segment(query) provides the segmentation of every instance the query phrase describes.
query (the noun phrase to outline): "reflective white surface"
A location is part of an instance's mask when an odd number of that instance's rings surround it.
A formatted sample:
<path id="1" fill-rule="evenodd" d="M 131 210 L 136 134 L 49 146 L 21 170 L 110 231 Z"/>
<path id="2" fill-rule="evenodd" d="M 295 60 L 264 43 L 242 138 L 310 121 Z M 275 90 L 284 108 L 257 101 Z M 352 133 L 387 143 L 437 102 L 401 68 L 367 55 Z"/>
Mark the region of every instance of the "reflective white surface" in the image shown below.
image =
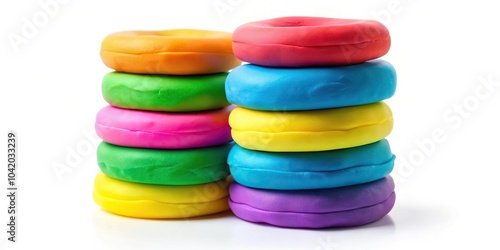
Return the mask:
<path id="1" fill-rule="evenodd" d="M 498 160 L 500 89 L 500 56 L 498 30 L 500 17 L 489 1 L 478 0 L 470 3 L 445 3 L 426 0 L 330 1 L 235 1 L 187 1 L 107 1 L 95 2 L 70 0 L 47 11 L 36 1 L 11 1 L 0 5 L 0 68 L 1 134 L 12 128 L 19 134 L 19 199 L 18 242 L 14 244 L 6 241 L 7 202 L 5 195 L 0 196 L 0 249 L 34 249 L 38 248 L 67 249 L 331 249 L 341 250 L 362 249 L 449 249 L 459 247 L 469 249 L 499 249 L 496 227 L 500 222 L 497 206 L 500 170 Z M 98 170 L 95 154 L 95 138 L 91 133 L 96 113 L 105 104 L 100 93 L 100 82 L 104 74 L 110 71 L 99 60 L 100 41 L 109 33 L 122 30 L 141 29 L 201 28 L 231 31 L 238 26 L 249 21 L 288 15 L 303 15 L 351 18 L 380 18 L 389 28 L 392 38 L 392 49 L 384 58 L 394 65 L 398 73 L 398 88 L 394 97 L 387 101 L 395 115 L 395 128 L 388 138 L 399 162 L 392 175 L 397 179 L 397 199 L 395 207 L 388 216 L 378 222 L 357 228 L 316 230 L 286 229 L 249 223 L 235 218 L 230 212 L 202 218 L 172 221 L 131 219 L 108 214 L 95 205 L 92 200 L 93 179 Z M 22 43 L 11 44 L 13 33 L 23 37 Z M 0 179 L 0 187 L 6 187 L 5 169 Z M 28 32 L 26 20 L 37 28 Z M 6 152 L 5 143 L 1 143 L 0 153 Z M 3 163 L 6 155 L 2 153 L 0 158 Z"/>

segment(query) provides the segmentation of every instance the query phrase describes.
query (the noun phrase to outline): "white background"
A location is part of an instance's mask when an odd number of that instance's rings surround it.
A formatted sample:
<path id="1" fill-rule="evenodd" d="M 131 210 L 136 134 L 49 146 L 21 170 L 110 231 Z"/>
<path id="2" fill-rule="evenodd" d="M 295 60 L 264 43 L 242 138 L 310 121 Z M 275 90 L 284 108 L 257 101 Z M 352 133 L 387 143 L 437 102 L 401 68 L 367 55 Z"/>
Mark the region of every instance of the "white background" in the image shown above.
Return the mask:
<path id="1" fill-rule="evenodd" d="M 468 249 L 499 249 L 498 226 L 500 222 L 498 208 L 500 165 L 498 159 L 500 89 L 499 34 L 500 16 L 491 1 L 443 1 L 417 0 L 338 1 L 261 0 L 93 1 L 68 0 L 49 13 L 36 1 L 3 1 L 0 7 L 0 40 L 1 130 L 1 165 L 6 168 L 6 132 L 11 129 L 18 132 L 19 160 L 18 243 L 6 242 L 7 201 L 3 191 L 0 200 L 0 249 L 37 249 L 41 247 L 60 249 L 255 249 L 429 249 L 461 247 Z M 99 59 L 100 42 L 108 33 L 133 29 L 153 30 L 157 29 L 194 28 L 232 31 L 245 22 L 290 15 L 378 19 L 388 26 L 392 37 L 392 48 L 384 58 L 394 65 L 398 73 L 398 88 L 395 96 L 387 101 L 394 111 L 395 127 L 389 139 L 398 160 L 393 175 L 397 181 L 397 203 L 392 212 L 381 221 L 359 228 L 317 230 L 285 229 L 252 224 L 239 220 L 228 213 L 198 219 L 171 221 L 156 221 L 125 218 L 105 213 L 91 199 L 93 179 L 98 170 L 96 163 L 94 137 L 84 135 L 92 131 L 95 114 L 105 105 L 100 92 L 100 80 L 109 70 Z M 28 33 L 22 44 L 13 45 L 8 38 L 21 35 L 26 20 L 33 21 L 37 17 L 36 32 Z M 53 168 L 59 164 L 68 166 L 70 171 L 57 175 Z M 7 171 L 1 170 L 0 187 L 5 190 Z M 214 3 L 227 8 L 223 12 L 215 10 Z M 433 139 L 433 134 L 443 134 Z"/>

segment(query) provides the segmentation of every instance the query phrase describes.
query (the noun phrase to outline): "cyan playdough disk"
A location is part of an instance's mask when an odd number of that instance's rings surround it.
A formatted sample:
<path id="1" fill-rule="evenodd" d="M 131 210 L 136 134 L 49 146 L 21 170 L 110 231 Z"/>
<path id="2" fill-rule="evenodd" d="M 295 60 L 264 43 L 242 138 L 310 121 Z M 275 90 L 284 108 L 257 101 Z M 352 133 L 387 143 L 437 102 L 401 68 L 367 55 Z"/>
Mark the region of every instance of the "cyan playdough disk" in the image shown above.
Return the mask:
<path id="1" fill-rule="evenodd" d="M 228 162 L 232 176 L 238 183 L 249 187 L 266 189 L 289 190 L 333 188 L 370 182 L 384 177 L 392 171 L 394 164 L 394 158 L 387 140 L 383 140 L 367 145 L 345 149 L 315 152 L 269 152 L 249 150 L 236 145 L 232 149 L 228 158 Z"/>
<path id="2" fill-rule="evenodd" d="M 299 68 L 273 68 L 254 65 L 250 64 L 242 65 L 232 70 L 226 80 L 226 96 L 230 103 L 252 109 L 273 111 L 286 110 L 310 110 L 343 107 L 373 103 L 389 98 L 394 94 L 396 87 L 396 72 L 391 64 L 383 60 L 374 60 L 359 64 L 342 66 Z"/>

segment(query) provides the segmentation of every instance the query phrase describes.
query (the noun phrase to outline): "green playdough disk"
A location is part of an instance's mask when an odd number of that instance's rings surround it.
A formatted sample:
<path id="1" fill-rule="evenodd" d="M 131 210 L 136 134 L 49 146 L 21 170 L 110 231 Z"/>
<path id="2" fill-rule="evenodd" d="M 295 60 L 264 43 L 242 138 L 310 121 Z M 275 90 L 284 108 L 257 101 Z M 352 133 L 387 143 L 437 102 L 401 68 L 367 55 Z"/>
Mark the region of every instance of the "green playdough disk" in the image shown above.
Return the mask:
<path id="1" fill-rule="evenodd" d="M 111 72 L 104 76 L 102 83 L 102 93 L 105 100 L 110 104 L 114 106 L 123 108 L 156 111 L 179 112 L 201 111 L 221 108 L 229 105 L 226 98 L 224 85 L 228 73 L 223 73 L 204 75 L 183 76 L 163 75 L 143 75 L 115 72 Z"/>
<path id="2" fill-rule="evenodd" d="M 124 181 L 149 184 L 176 185 L 193 185 L 217 181 L 229 176 L 228 164 L 226 163 L 227 155 L 234 143 L 230 143 L 218 146 L 177 150 L 166 150 L 123 147 L 103 142 L 98 146 L 97 153 L 98 165 L 103 173 L 110 177 Z"/>

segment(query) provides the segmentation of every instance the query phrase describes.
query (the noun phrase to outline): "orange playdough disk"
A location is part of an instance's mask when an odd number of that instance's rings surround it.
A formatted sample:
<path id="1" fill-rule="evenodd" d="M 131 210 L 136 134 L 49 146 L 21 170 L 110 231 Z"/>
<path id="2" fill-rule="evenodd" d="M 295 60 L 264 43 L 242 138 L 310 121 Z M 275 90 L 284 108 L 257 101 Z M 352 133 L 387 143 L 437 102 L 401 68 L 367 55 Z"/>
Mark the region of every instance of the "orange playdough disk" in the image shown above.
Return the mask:
<path id="1" fill-rule="evenodd" d="M 198 74 L 207 74 L 225 72 L 241 64 L 241 62 L 234 55 L 232 49 L 231 33 L 205 30 L 183 29 L 177 29 L 175 30 L 151 31 L 126 31 L 109 34 L 102 42 L 100 54 L 105 65 L 117 71 L 130 73 L 145 74 L 197 75 Z"/>

